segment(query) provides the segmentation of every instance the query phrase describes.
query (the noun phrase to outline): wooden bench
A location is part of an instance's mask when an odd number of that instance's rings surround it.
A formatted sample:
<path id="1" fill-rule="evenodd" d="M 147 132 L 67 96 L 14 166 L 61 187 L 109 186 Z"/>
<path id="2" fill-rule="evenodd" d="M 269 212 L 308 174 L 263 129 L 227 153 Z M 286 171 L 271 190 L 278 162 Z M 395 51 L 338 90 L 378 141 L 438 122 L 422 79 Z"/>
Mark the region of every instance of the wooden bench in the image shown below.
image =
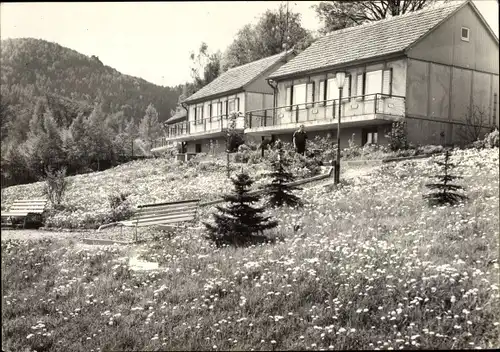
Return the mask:
<path id="1" fill-rule="evenodd" d="M 138 205 L 138 210 L 131 220 L 122 221 L 115 223 L 118 225 L 134 227 L 136 228 L 135 241 L 137 241 L 137 227 L 154 226 L 163 226 L 183 222 L 187 222 L 195 220 L 200 200 L 197 199 L 174 202 Z M 98 231 L 105 227 L 112 225 L 110 224 L 100 226 Z"/>
<path id="2" fill-rule="evenodd" d="M 41 217 L 46 207 L 48 200 L 46 199 L 27 199 L 25 200 L 15 200 L 10 208 L 6 212 L 1 212 L 2 224 L 8 224 L 12 225 L 12 218 L 24 218 L 23 224 L 23 228 L 25 228 L 28 215 L 35 214 Z M 3 223 L 6 218 L 8 222 Z"/>

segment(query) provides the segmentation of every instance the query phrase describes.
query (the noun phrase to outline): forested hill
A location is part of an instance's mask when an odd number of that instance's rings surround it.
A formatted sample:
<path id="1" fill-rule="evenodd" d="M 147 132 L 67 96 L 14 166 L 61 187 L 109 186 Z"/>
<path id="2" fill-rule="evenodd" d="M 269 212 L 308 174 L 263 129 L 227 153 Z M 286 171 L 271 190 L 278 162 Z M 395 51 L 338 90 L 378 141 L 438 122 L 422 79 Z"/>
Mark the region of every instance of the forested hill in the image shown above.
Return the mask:
<path id="1" fill-rule="evenodd" d="M 133 117 L 136 122 L 140 121 L 143 116 L 148 105 L 152 103 L 159 113 L 159 120 L 163 121 L 170 117 L 170 109 L 175 109 L 181 90 L 181 86 L 171 87 L 161 87 L 138 78 L 122 74 L 111 67 L 105 65 L 95 56 L 89 57 L 55 43 L 32 38 L 2 40 L 0 62 L 2 103 L 7 104 L 16 112 L 32 110 L 37 101 L 37 97 L 46 96 L 55 96 L 68 102 L 81 103 L 82 106 L 91 105 L 98 99 L 103 103 L 102 107 L 104 112 L 111 113 L 122 111 L 127 117 Z"/>

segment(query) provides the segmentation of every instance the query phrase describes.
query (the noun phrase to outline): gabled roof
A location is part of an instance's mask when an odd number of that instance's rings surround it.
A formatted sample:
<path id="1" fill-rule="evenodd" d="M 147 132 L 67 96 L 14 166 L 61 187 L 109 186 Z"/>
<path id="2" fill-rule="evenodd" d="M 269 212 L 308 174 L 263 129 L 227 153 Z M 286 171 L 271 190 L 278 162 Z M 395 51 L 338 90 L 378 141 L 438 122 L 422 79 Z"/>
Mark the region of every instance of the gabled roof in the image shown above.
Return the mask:
<path id="1" fill-rule="evenodd" d="M 288 51 L 252 62 L 230 69 L 189 97 L 183 101 L 185 102 L 189 102 L 236 90 L 243 88 L 257 78 L 267 70 L 291 53 L 291 51 Z"/>
<path id="2" fill-rule="evenodd" d="M 468 2 L 461 1 L 441 6 L 429 7 L 425 9 L 386 19 L 335 31 L 319 39 L 308 48 L 270 75 L 271 79 L 292 75 L 361 60 L 398 53 L 403 53 L 408 47 L 416 42 Z"/>
<path id="3" fill-rule="evenodd" d="M 183 108 L 178 108 L 176 111 L 176 113 L 165 121 L 165 124 L 171 124 L 182 121 L 187 118 L 187 111 Z"/>

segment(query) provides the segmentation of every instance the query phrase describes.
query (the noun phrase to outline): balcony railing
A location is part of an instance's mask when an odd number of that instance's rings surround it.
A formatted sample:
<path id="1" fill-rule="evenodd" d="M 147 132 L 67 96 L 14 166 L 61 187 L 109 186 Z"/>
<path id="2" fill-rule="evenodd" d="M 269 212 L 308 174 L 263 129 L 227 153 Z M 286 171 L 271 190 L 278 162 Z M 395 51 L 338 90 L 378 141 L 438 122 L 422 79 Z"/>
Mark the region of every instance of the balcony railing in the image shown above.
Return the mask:
<path id="1" fill-rule="evenodd" d="M 245 114 L 245 129 L 285 125 L 306 122 L 326 122 L 331 121 L 337 118 L 339 106 L 339 99 L 332 99 L 314 102 L 250 111 Z M 355 96 L 342 98 L 341 105 L 341 119 L 358 116 L 378 114 L 390 116 L 404 116 L 405 110 L 405 97 L 382 94 L 370 94 L 372 95 Z"/>
<path id="2" fill-rule="evenodd" d="M 175 138 L 193 135 L 201 135 L 207 133 L 224 132 L 228 126 L 229 116 L 227 115 L 216 116 L 195 121 L 187 121 L 181 122 L 168 126 L 167 127 L 165 136 L 154 141 L 153 148 L 162 147 L 167 145 Z M 236 117 L 235 124 L 235 129 L 244 130 L 244 116 Z"/>

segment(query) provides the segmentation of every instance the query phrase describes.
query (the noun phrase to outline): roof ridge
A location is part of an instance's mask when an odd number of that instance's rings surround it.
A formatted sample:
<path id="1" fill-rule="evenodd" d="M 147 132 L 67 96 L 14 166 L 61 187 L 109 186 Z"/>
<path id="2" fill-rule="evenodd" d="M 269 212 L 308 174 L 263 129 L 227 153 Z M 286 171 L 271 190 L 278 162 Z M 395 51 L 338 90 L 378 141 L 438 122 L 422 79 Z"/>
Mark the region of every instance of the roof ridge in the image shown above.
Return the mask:
<path id="1" fill-rule="evenodd" d="M 226 71 L 226 73 L 232 70 L 250 65 L 251 64 L 258 63 L 258 62 L 270 59 L 274 57 L 276 57 L 290 53 L 293 50 L 288 50 L 290 51 L 284 51 L 278 54 L 276 54 L 269 56 L 256 60 L 231 68 Z"/>
<path id="2" fill-rule="evenodd" d="M 374 25 L 384 23 L 390 21 L 408 17 L 415 16 L 432 11 L 436 10 L 445 9 L 451 7 L 458 7 L 471 0 L 457 0 L 452 2 L 443 4 L 442 5 L 432 4 L 425 8 L 420 10 L 408 12 L 404 14 L 393 16 L 379 20 L 366 22 L 359 25 L 353 26 L 332 31 L 324 35 L 322 38 L 326 38 L 335 34 L 342 34 L 362 27 L 365 28 Z"/>
<path id="3" fill-rule="evenodd" d="M 190 96 L 185 99 L 184 102 L 205 98 L 220 93 L 242 88 L 254 80 L 284 57 L 293 52 L 293 49 L 291 49 L 266 57 L 232 68 L 222 73 L 215 79 Z M 220 86 L 223 82 L 225 87 Z"/>

